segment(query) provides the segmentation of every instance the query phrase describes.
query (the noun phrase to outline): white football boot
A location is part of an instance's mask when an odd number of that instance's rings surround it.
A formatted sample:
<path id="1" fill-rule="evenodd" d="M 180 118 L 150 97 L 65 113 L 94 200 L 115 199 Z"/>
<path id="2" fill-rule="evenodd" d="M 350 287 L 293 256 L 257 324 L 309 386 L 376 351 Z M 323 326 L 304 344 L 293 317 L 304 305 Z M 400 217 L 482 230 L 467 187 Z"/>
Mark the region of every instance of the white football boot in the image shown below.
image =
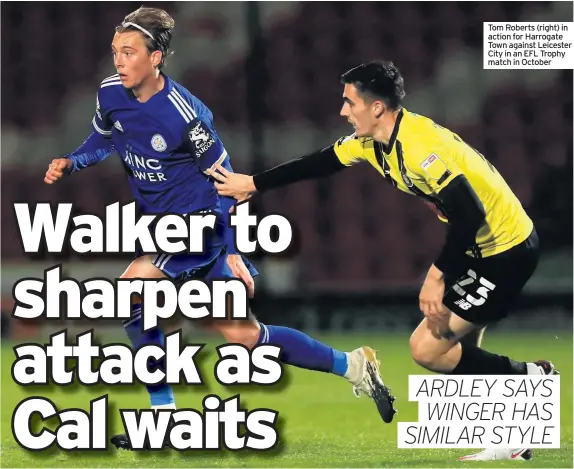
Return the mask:
<path id="1" fill-rule="evenodd" d="M 363 393 L 371 398 L 375 403 L 381 417 L 385 423 L 390 423 L 397 412 L 392 405 L 396 398 L 390 394 L 390 389 L 386 387 L 380 375 L 380 363 L 376 357 L 376 352 L 371 348 L 367 346 L 363 346 L 347 354 L 348 360 L 348 369 L 345 376 L 353 385 L 353 392 L 359 398 Z"/>
<path id="2" fill-rule="evenodd" d="M 528 449 L 484 449 L 483 451 L 470 455 L 458 458 L 459 461 L 481 461 L 504 460 L 512 460 L 523 461 L 532 459 L 532 450 Z"/>

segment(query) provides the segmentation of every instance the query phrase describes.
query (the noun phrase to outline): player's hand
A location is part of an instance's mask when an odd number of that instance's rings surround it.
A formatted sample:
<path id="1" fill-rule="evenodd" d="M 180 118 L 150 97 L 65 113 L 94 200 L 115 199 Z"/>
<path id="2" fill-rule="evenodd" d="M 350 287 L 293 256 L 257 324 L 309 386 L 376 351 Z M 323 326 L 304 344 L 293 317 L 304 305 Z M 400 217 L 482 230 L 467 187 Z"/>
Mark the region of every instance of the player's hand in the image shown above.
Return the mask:
<path id="1" fill-rule="evenodd" d="M 225 196 L 233 197 L 240 202 L 250 199 L 256 191 L 252 176 L 232 172 L 228 171 L 219 164 L 217 164 L 206 172 L 216 180 L 215 186 L 219 194 Z"/>
<path id="2" fill-rule="evenodd" d="M 249 298 L 254 298 L 254 291 L 255 287 L 254 280 L 244 263 L 241 255 L 231 254 L 227 256 L 227 263 L 231 270 L 234 276 L 242 280 L 246 285 L 248 290 Z"/>
<path id="3" fill-rule="evenodd" d="M 420 309 L 429 321 L 438 326 L 444 326 L 448 321 L 450 314 L 449 310 L 443 305 L 443 301 L 445 289 L 444 278 L 443 273 L 433 265 L 429 270 L 421 290 L 419 297 L 419 305 Z"/>
<path id="4" fill-rule="evenodd" d="M 48 184 L 53 184 L 58 180 L 64 175 L 64 171 L 72 167 L 72 161 L 67 158 L 58 158 L 52 160 L 45 175 L 44 182 Z"/>

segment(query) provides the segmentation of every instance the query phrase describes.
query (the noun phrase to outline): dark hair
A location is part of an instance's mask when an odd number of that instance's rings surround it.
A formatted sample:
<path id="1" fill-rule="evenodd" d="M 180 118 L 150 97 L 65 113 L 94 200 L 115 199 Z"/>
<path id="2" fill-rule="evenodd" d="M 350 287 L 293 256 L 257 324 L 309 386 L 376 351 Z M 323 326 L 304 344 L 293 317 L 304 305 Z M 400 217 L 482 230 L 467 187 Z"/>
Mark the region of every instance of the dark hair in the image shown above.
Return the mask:
<path id="1" fill-rule="evenodd" d="M 168 51 L 173 34 L 173 29 L 175 26 L 175 22 L 167 12 L 158 8 L 151 8 L 142 6 L 125 17 L 121 25 L 119 25 L 114 29 L 118 33 L 126 31 L 136 31 L 140 33 L 144 39 L 147 48 L 150 53 L 158 50 L 162 52 L 162 59 L 158 69 L 163 69 L 166 59 L 168 55 Z M 153 37 L 153 39 L 138 28 L 132 25 L 126 25 L 126 23 L 134 23 L 150 33 Z"/>
<path id="2" fill-rule="evenodd" d="M 392 109 L 399 109 L 405 94 L 404 85 L 404 81 L 398 69 L 392 62 L 388 61 L 377 60 L 364 64 L 362 64 L 344 73 L 341 77 L 342 84 L 352 84 L 363 94 L 371 98 L 383 100 L 388 107 Z"/>

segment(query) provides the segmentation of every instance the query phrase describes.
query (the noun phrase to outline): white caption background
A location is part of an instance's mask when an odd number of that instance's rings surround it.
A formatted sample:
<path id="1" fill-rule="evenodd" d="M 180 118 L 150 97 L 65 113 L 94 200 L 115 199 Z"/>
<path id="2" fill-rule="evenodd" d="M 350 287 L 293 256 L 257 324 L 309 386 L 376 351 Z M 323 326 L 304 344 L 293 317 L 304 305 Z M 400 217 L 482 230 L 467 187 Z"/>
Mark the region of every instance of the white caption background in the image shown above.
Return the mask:
<path id="1" fill-rule="evenodd" d="M 483 69 L 574 69 L 574 52 L 573 48 L 574 36 L 574 23 L 570 22 L 484 22 L 483 27 Z"/>

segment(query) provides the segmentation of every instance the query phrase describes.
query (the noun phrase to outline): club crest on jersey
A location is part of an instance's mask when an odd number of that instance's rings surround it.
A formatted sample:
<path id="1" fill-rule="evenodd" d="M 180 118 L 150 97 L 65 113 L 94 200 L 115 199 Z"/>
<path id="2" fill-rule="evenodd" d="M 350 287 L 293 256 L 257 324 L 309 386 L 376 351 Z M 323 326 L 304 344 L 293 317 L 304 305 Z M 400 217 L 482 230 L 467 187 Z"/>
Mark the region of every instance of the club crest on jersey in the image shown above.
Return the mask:
<path id="1" fill-rule="evenodd" d="M 162 152 L 166 150 L 167 146 L 167 144 L 165 140 L 162 135 L 158 134 L 156 134 L 152 137 L 151 142 L 151 144 L 153 149 L 158 152 Z"/>
<path id="2" fill-rule="evenodd" d="M 439 180 L 442 176 L 448 169 L 444 162 L 439 156 L 434 153 L 432 153 L 421 163 L 421 167 L 429 177 L 434 180 Z"/>

